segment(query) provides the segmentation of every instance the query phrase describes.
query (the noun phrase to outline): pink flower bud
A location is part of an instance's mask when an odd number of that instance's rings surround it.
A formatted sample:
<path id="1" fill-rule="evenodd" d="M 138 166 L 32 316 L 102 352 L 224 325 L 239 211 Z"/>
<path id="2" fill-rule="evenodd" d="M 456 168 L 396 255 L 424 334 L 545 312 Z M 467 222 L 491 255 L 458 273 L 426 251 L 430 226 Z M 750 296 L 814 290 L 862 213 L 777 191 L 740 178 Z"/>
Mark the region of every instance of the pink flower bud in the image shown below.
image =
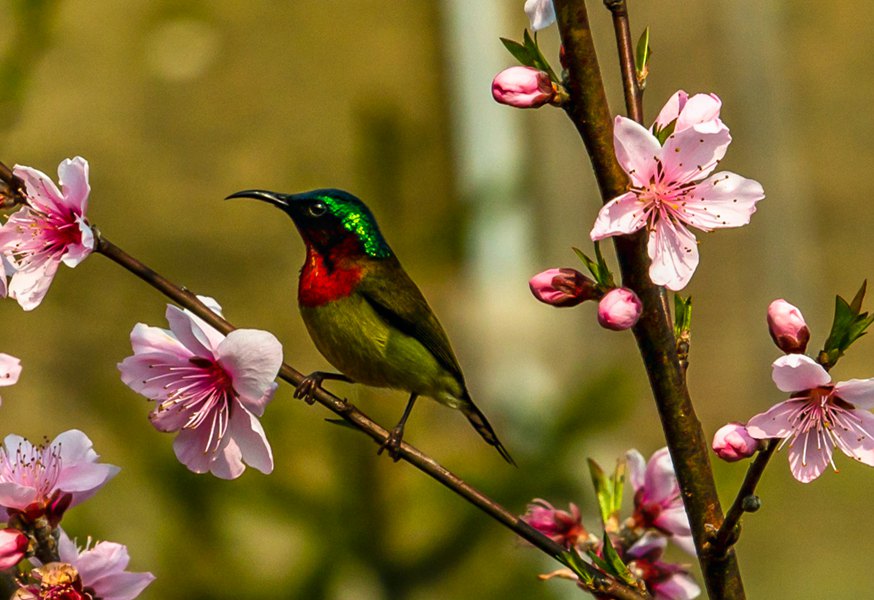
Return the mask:
<path id="1" fill-rule="evenodd" d="M 529 280 L 529 286 L 534 297 L 544 303 L 559 307 L 574 306 L 584 301 L 596 298 L 598 294 L 595 283 L 580 272 L 570 268 L 552 268 L 537 274 Z"/>
<path id="2" fill-rule="evenodd" d="M 526 514 L 521 518 L 533 528 L 554 541 L 566 547 L 570 547 L 574 545 L 579 537 L 584 537 L 588 534 L 581 521 L 581 515 L 577 506 L 573 503 L 569 504 L 570 512 L 557 509 L 547 501 L 540 499 L 535 499 L 528 505 Z"/>
<path id="3" fill-rule="evenodd" d="M 22 532 L 17 529 L 11 528 L 0 530 L 0 569 L 7 569 L 16 565 L 23 559 L 29 544 L 28 539 Z"/>
<path id="4" fill-rule="evenodd" d="M 776 299 L 768 306 L 767 319 L 771 336 L 777 346 L 784 352 L 788 354 L 799 354 L 804 353 L 811 334 L 799 309 L 782 299 Z"/>
<path id="5" fill-rule="evenodd" d="M 750 436 L 744 424 L 737 422 L 730 422 L 722 427 L 715 433 L 712 444 L 713 451 L 724 461 L 733 462 L 750 457 L 760 449 L 762 442 Z"/>
<path id="6" fill-rule="evenodd" d="M 538 108 L 550 102 L 554 97 L 556 93 L 548 74 L 531 67 L 515 66 L 501 71 L 494 79 L 492 83 L 492 91 L 494 99 L 500 103 L 519 108 Z"/>
<path id="7" fill-rule="evenodd" d="M 633 327 L 637 322 L 641 314 L 643 307 L 642 303 L 634 292 L 626 288 L 615 288 L 604 295 L 599 304 L 598 313 L 598 321 L 600 325 L 608 329 L 617 330 L 623 330 Z"/>

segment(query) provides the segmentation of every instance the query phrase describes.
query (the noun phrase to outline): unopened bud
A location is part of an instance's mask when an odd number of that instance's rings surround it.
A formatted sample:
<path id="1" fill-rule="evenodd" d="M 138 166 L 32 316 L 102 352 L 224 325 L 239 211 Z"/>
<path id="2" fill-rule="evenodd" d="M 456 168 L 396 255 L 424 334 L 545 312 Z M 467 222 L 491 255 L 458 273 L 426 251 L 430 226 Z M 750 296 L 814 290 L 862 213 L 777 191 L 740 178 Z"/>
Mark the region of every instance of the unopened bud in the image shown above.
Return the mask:
<path id="1" fill-rule="evenodd" d="M 599 303 L 598 312 L 598 321 L 601 326 L 613 330 L 624 330 L 633 327 L 637 322 L 642 312 L 643 306 L 637 295 L 632 291 L 626 288 L 616 288 L 606 293 Z"/>
<path id="2" fill-rule="evenodd" d="M 544 303 L 558 307 L 565 307 L 574 306 L 584 301 L 597 298 L 599 294 L 594 281 L 574 269 L 568 268 L 552 268 L 537 274 L 529 280 L 529 286 L 534 297 Z"/>
<path id="3" fill-rule="evenodd" d="M 744 424 L 737 422 L 732 422 L 723 426 L 715 433 L 712 444 L 712 448 L 719 458 L 728 462 L 734 462 L 753 456 L 761 447 L 762 441 L 751 437 Z"/>
<path id="4" fill-rule="evenodd" d="M 494 79 L 492 83 L 492 91 L 494 99 L 500 103 L 519 108 L 538 108 L 552 101 L 557 93 L 548 74 L 535 68 L 522 66 L 515 66 L 501 71 Z"/>
<path id="5" fill-rule="evenodd" d="M 786 354 L 804 353 L 811 334 L 802 315 L 798 308 L 782 299 L 777 299 L 768 306 L 767 317 L 770 334 L 776 345 Z"/>
<path id="6" fill-rule="evenodd" d="M 0 570 L 7 569 L 16 565 L 23 559 L 27 550 L 29 543 L 28 539 L 22 532 L 17 529 L 11 528 L 0 530 Z"/>

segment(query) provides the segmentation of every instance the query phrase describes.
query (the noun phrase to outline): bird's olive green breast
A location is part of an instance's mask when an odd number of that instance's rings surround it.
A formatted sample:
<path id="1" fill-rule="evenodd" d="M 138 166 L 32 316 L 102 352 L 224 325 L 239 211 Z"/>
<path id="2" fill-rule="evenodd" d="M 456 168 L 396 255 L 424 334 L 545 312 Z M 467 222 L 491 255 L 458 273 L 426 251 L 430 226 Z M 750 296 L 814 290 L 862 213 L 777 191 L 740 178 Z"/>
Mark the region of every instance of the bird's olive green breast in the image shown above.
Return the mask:
<path id="1" fill-rule="evenodd" d="M 357 382 L 374 386 L 395 388 L 431 397 L 442 403 L 455 407 L 462 403 L 463 387 L 457 377 L 444 367 L 422 343 L 388 324 L 362 295 L 354 293 L 317 307 L 300 306 L 301 314 L 309 333 L 318 349 L 333 366 Z"/>

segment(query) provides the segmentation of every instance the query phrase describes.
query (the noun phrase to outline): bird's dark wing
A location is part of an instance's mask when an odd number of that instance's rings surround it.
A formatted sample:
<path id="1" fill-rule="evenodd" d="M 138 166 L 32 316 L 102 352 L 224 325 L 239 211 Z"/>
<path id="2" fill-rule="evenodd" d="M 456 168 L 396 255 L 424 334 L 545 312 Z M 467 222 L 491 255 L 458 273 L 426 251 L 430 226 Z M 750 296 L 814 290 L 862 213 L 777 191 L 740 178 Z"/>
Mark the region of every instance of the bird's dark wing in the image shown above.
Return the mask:
<path id="1" fill-rule="evenodd" d="M 382 265 L 376 269 L 378 273 L 372 272 L 361 280 L 356 290 L 390 326 L 417 340 L 449 371 L 463 384 L 463 375 L 445 332 L 419 289 L 393 257 L 381 261 Z"/>

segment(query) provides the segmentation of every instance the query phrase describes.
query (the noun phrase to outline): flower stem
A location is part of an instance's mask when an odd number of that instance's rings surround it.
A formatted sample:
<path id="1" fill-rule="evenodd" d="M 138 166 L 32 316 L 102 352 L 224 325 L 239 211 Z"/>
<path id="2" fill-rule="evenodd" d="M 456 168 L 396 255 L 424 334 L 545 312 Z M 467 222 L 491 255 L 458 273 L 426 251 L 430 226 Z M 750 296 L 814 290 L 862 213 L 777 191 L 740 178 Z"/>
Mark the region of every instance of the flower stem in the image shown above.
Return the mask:
<path id="1" fill-rule="evenodd" d="M 431 477 L 545 553 L 565 564 L 560 557 L 566 552 L 565 548 L 536 530 L 523 520 L 408 443 L 402 442 L 397 456 Z M 96 251 L 110 259 L 158 290 L 178 305 L 189 310 L 225 335 L 236 329 L 233 325 L 212 311 L 191 292 L 173 283 L 127 253 L 104 237 L 97 228 L 93 228 L 95 239 L 97 244 Z M 316 388 L 311 398 L 340 417 L 353 427 L 369 436 L 379 445 L 384 445 L 390 433 L 350 403 L 321 388 Z M 646 600 L 648 596 L 605 576 L 589 565 L 584 565 L 589 569 L 595 580 L 592 591 L 608 597 L 623 600 Z M 303 381 L 304 375 L 284 362 L 279 371 L 279 378 L 296 387 Z"/>
<path id="2" fill-rule="evenodd" d="M 644 304 L 643 314 L 633 330 L 648 376 L 689 519 L 706 586 L 712 599 L 744 599 L 745 595 L 734 550 L 730 547 L 723 558 L 707 552 L 709 537 L 724 522 L 709 459 L 707 442 L 691 401 L 679 361 L 664 289 L 654 285 L 648 275 L 649 261 L 646 246 L 646 231 L 641 231 L 634 235 L 613 237 L 624 285 L 635 291 Z M 583 0 L 553 0 L 568 68 L 567 86 L 571 99 L 566 111 L 579 132 L 590 158 L 604 203 L 626 191 L 628 180 L 614 156 L 612 134 L 612 116 L 608 106 L 585 4 Z"/>
<path id="3" fill-rule="evenodd" d="M 604 4 L 610 11 L 612 15 L 619 57 L 621 74 L 628 117 L 641 124 L 644 122 L 642 96 L 643 92 L 638 84 L 634 54 L 634 47 L 631 36 L 630 23 L 626 0 L 604 0 Z"/>
<path id="4" fill-rule="evenodd" d="M 739 521 L 744 512 L 751 512 L 748 503 L 748 498 L 754 496 L 755 489 L 769 461 L 780 441 L 779 439 L 771 439 L 765 448 L 758 453 L 750 466 L 734 501 L 727 513 L 725 519 L 711 542 L 709 552 L 716 557 L 723 557 L 726 553 L 736 542 L 740 534 Z"/>

